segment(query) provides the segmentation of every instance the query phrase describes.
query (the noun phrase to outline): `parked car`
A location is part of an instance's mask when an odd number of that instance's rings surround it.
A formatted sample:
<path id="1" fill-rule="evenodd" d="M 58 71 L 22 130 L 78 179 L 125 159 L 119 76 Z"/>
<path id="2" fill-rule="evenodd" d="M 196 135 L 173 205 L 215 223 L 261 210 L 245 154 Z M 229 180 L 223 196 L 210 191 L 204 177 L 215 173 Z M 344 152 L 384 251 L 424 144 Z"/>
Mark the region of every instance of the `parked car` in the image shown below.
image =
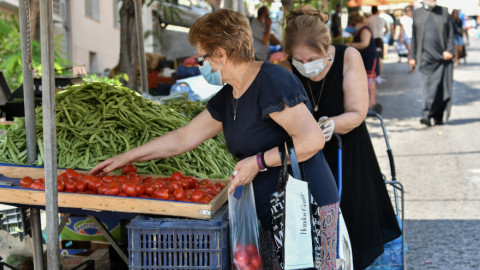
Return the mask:
<path id="1" fill-rule="evenodd" d="M 161 27 L 164 28 L 169 24 L 174 25 L 186 27 L 191 27 L 196 20 L 200 17 L 212 11 L 211 6 L 206 2 L 199 0 L 164 0 L 157 3 L 159 3 L 156 10 L 154 14 L 158 20 Z"/>

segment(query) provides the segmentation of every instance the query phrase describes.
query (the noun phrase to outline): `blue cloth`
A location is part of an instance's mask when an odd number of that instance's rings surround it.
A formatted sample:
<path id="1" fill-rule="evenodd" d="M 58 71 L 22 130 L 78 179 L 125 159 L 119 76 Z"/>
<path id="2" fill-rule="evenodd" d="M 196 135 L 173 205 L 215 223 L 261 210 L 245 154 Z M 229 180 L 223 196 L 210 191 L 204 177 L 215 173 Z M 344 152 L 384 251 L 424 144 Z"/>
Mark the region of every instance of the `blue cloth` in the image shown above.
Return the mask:
<path id="1" fill-rule="evenodd" d="M 457 45 L 465 45 L 463 37 L 460 35 L 454 35 L 454 44 Z"/>
<path id="2" fill-rule="evenodd" d="M 222 121 L 223 129 L 228 149 L 232 155 L 240 160 L 274 148 L 287 140 L 289 136 L 285 130 L 268 116 L 272 113 L 282 111 L 286 103 L 290 108 L 304 102 L 311 111 L 311 106 L 304 88 L 298 78 L 287 70 L 280 66 L 264 62 L 258 74 L 248 89 L 238 100 L 234 100 L 232 93 L 232 88 L 229 84 L 225 86 L 207 103 L 207 109 L 215 120 Z M 336 183 L 321 150 L 315 155 L 303 163 L 306 181 L 310 182 L 311 191 L 319 206 L 335 203 L 339 198 Z M 268 230 L 272 230 L 270 206 L 270 195 L 277 190 L 277 185 L 280 171 L 280 167 L 274 167 L 265 172 L 259 172 L 253 182 L 257 215 L 263 227 Z M 233 119 L 235 106 L 236 108 L 236 120 Z"/>

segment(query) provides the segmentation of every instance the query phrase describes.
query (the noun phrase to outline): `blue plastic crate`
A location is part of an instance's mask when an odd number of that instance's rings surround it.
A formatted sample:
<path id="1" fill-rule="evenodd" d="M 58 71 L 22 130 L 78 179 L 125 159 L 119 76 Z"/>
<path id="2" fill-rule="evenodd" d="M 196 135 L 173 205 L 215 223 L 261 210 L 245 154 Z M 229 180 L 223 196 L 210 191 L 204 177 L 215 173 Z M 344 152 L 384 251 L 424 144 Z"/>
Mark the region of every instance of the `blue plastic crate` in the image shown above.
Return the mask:
<path id="1" fill-rule="evenodd" d="M 163 269 L 168 270 L 187 269 L 191 270 L 204 269 L 229 269 L 229 257 L 228 208 L 226 204 L 215 214 L 211 220 L 199 220 L 180 218 L 151 218 L 144 216 L 139 216 L 134 219 L 127 225 L 128 233 L 129 269 Z"/>

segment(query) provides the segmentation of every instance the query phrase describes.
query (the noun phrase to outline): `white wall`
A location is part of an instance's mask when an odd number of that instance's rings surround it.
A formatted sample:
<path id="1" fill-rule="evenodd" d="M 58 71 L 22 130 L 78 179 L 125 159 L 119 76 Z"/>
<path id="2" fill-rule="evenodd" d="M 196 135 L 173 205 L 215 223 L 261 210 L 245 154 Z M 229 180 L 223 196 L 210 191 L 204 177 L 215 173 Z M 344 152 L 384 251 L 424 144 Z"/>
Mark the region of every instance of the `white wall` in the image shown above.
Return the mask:
<path id="1" fill-rule="evenodd" d="M 84 65 L 90 74 L 89 65 L 90 52 L 96 52 L 98 61 L 98 71 L 101 72 L 107 68 L 112 68 L 119 62 L 120 40 L 120 30 L 114 26 L 114 0 L 99 0 L 99 20 L 95 20 L 85 15 L 85 0 L 75 0 L 70 2 L 71 26 L 72 62 L 77 65 Z"/>

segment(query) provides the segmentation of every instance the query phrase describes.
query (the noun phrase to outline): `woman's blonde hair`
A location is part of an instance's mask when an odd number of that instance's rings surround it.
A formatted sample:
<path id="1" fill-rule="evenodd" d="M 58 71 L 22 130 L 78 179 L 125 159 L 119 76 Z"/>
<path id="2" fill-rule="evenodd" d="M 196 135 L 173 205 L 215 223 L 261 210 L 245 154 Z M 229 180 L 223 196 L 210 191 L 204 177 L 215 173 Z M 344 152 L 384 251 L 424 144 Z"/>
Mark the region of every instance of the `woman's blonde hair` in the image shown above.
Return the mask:
<path id="1" fill-rule="evenodd" d="M 222 9 L 208 13 L 199 18 L 191 27 L 189 33 L 189 42 L 194 46 L 199 45 L 209 53 L 215 54 L 215 50 L 219 47 L 225 49 L 227 56 L 235 64 L 252 60 L 254 59 L 253 39 L 249 21 L 246 16 L 238 12 L 226 9 Z"/>
<path id="2" fill-rule="evenodd" d="M 320 52 L 325 56 L 331 43 L 331 36 L 327 24 L 329 17 L 327 13 L 314 9 L 311 5 L 306 5 L 291 12 L 286 18 L 287 22 L 285 30 L 285 36 L 284 45 L 285 51 L 288 55 L 292 55 L 293 48 L 300 45 L 306 45 Z"/>
<path id="3" fill-rule="evenodd" d="M 358 23 L 364 23 L 365 21 L 365 17 L 358 12 L 355 11 L 355 12 L 350 13 L 348 17 L 348 20 L 350 24 L 354 24 L 354 25 Z"/>

